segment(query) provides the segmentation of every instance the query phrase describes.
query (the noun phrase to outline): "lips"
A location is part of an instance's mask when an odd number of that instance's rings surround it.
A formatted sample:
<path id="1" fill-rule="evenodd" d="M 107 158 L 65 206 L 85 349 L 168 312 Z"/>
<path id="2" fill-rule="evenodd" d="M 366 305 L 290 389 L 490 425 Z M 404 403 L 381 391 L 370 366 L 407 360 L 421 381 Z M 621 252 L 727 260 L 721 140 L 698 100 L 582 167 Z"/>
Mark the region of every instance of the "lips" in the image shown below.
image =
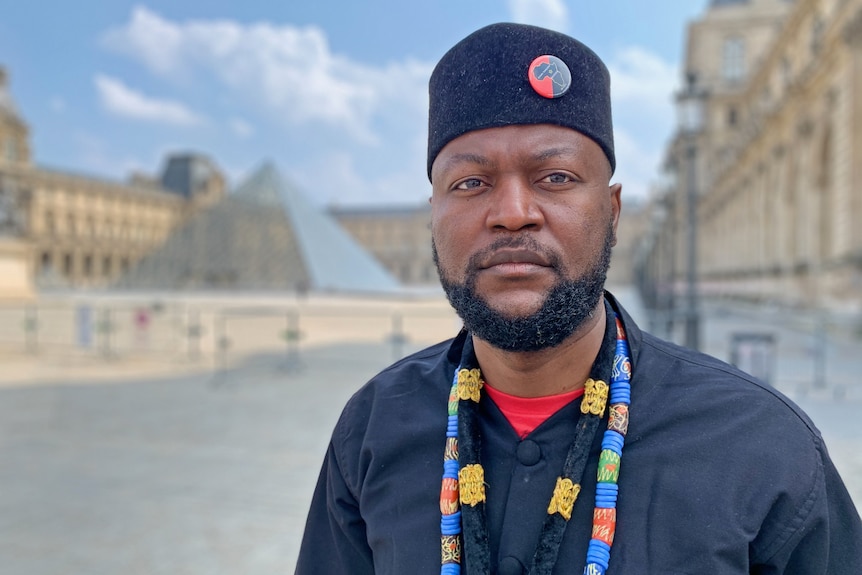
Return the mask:
<path id="1" fill-rule="evenodd" d="M 546 257 L 539 253 L 534 251 L 523 249 L 503 249 L 495 252 L 486 260 L 480 265 L 480 269 L 486 269 L 505 264 L 531 264 L 546 267 L 550 267 L 550 263 Z"/>

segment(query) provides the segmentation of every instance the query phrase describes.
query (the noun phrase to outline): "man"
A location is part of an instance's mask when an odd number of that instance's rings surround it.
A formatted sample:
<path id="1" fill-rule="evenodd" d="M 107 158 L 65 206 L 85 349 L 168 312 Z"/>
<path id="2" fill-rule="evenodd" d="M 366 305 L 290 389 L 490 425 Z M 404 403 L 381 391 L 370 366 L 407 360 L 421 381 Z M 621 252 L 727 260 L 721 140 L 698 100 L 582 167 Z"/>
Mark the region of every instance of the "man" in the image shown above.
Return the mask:
<path id="1" fill-rule="evenodd" d="M 440 280 L 466 329 L 455 338 L 408 357 L 379 374 L 348 402 L 334 432 L 311 508 L 296 572 L 300 574 L 608 573 L 613 574 L 862 574 L 862 524 L 812 422 L 783 396 L 724 363 L 644 334 L 603 286 L 620 212 L 620 184 L 609 184 L 615 165 L 607 69 L 594 53 L 571 37 L 529 26 L 499 24 L 480 29 L 455 46 L 442 59 L 431 77 L 428 166 L 432 188 L 432 235 Z"/>

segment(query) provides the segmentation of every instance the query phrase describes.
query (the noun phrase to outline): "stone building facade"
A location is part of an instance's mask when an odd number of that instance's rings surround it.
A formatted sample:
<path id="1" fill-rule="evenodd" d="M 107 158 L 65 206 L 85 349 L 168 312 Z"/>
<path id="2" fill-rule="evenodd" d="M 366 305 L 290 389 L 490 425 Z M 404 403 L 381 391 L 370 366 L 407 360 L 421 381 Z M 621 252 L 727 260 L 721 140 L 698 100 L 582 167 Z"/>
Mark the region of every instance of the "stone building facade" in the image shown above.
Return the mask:
<path id="1" fill-rule="evenodd" d="M 653 223 L 644 247 L 642 265 L 655 303 L 679 293 L 688 269 L 686 233 L 693 219 L 696 232 L 696 274 L 701 293 L 812 307 L 850 306 L 858 309 L 862 301 L 862 162 L 862 0 L 739 0 L 712 2 L 704 16 L 689 27 L 685 68 L 687 84 L 680 92 L 698 95 L 703 122 L 693 130 L 687 129 L 684 116 L 667 151 L 666 177 L 653 200 Z M 688 197 L 694 197 L 694 219 L 687 216 Z"/>
<path id="2" fill-rule="evenodd" d="M 127 184 L 38 167 L 32 162 L 27 124 L 20 118 L 8 90 L 6 73 L 0 68 L 0 204 L 3 217 L 0 226 L 0 265 L 4 271 L 17 270 L 14 281 L 7 276 L 0 284 L 0 296 L 18 297 L 31 295 L 36 287 L 105 287 L 116 279 L 144 255 L 160 245 L 177 225 L 196 211 L 220 200 L 225 194 L 225 180 L 218 168 L 205 157 L 194 154 L 181 154 L 169 158 L 159 179 L 136 175 Z"/>

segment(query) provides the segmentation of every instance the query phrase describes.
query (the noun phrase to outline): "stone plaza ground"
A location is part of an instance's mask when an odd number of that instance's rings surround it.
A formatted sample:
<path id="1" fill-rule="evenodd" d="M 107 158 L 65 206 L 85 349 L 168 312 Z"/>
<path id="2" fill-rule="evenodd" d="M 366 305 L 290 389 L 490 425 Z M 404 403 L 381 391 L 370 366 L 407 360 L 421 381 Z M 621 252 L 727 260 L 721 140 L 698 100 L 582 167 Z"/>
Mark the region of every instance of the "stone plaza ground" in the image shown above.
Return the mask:
<path id="1" fill-rule="evenodd" d="M 186 352 L 141 357 L 42 351 L 32 356 L 14 350 L 5 352 L 0 380 L 0 575 L 109 574 L 267 575 L 293 572 L 307 507 L 331 429 L 345 401 L 366 380 L 398 355 L 405 354 L 457 328 L 444 303 L 421 316 L 438 322 L 404 328 L 407 338 L 391 338 L 384 329 L 367 337 L 329 338 L 309 334 L 298 346 L 234 354 L 229 362 L 208 354 L 206 349 L 193 361 Z M 794 331 L 767 310 L 711 306 L 705 309 L 705 348 L 726 359 L 732 334 L 770 331 L 776 335 L 774 383 L 810 414 L 823 432 L 834 459 L 856 501 L 862 502 L 862 388 L 857 376 L 862 366 L 862 343 L 851 338 L 830 335 L 824 383 L 816 382 L 818 344 L 809 333 Z M 644 327 L 649 323 L 632 290 L 620 290 L 621 298 Z M 397 320 L 407 326 L 416 317 L 407 312 Z M 260 323 L 242 327 L 253 332 Z M 381 323 L 391 325 L 391 313 Z"/>

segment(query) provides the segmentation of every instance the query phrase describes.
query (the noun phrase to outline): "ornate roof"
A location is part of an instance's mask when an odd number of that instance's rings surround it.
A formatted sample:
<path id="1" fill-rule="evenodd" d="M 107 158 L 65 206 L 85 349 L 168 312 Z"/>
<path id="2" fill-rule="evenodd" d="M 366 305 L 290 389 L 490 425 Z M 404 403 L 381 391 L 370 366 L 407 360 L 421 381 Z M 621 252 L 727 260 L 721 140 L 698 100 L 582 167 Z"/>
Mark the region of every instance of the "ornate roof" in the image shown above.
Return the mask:
<path id="1" fill-rule="evenodd" d="M 17 109 L 7 89 L 8 81 L 6 70 L 0 65 L 0 113 L 11 116 L 20 120 Z"/>

